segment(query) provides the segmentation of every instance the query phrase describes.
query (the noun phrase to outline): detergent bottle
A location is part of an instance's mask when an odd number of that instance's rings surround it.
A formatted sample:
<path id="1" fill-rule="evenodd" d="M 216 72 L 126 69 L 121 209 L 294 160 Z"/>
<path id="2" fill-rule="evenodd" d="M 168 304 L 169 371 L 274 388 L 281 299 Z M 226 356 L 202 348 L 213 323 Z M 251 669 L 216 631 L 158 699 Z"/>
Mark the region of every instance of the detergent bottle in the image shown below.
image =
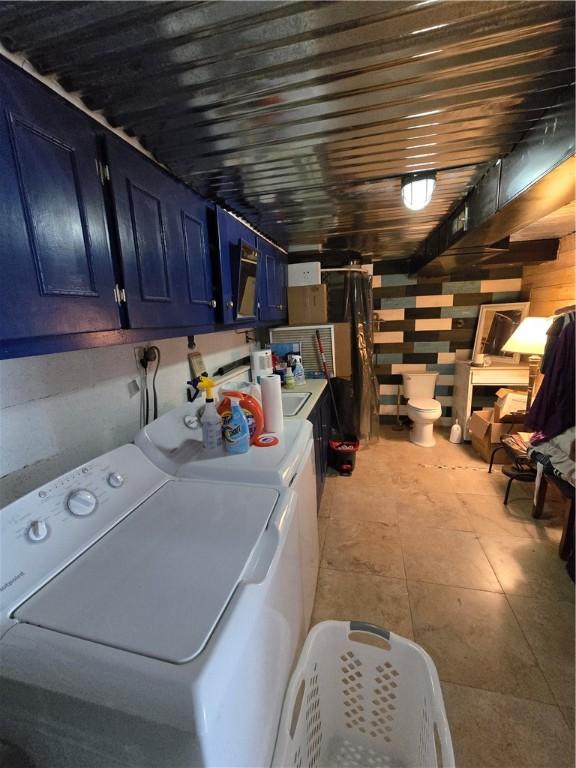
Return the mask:
<path id="1" fill-rule="evenodd" d="M 293 389 L 295 385 L 295 377 L 292 368 L 289 366 L 287 366 L 285 375 L 284 384 L 287 389 Z"/>
<path id="2" fill-rule="evenodd" d="M 223 432 L 225 450 L 230 453 L 238 454 L 248 452 L 250 445 L 250 433 L 247 419 L 240 405 L 239 398 L 235 397 L 230 397 L 231 411 L 230 415 L 225 418 Z"/>
<path id="3" fill-rule="evenodd" d="M 221 450 L 222 446 L 222 419 L 216 408 L 213 397 L 213 388 L 215 384 L 213 380 L 206 376 L 202 376 L 197 388 L 204 390 L 206 401 L 205 407 L 201 417 L 203 443 L 203 447 L 207 450 L 213 452 L 217 452 Z"/>

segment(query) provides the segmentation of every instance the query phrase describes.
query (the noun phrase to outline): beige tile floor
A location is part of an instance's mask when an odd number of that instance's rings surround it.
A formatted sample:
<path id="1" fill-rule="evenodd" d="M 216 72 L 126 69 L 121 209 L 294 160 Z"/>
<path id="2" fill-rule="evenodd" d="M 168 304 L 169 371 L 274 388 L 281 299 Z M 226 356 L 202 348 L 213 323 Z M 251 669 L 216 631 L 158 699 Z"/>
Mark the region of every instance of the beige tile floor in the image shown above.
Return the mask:
<path id="1" fill-rule="evenodd" d="M 416 640 L 432 655 L 441 678 L 458 768 L 561 768 L 574 765 L 574 588 L 557 553 L 563 510 L 562 503 L 551 498 L 545 509 L 546 520 L 531 519 L 531 486 L 514 483 L 508 507 L 502 503 L 506 481 L 498 466 L 493 476 L 468 445 L 451 445 L 444 430 L 436 430 L 437 446 L 430 450 L 411 445 L 408 434 L 383 426 L 381 440 L 360 452 L 353 477 L 328 476 L 320 512 L 321 566 L 313 622 L 330 619 L 364 619 Z"/>

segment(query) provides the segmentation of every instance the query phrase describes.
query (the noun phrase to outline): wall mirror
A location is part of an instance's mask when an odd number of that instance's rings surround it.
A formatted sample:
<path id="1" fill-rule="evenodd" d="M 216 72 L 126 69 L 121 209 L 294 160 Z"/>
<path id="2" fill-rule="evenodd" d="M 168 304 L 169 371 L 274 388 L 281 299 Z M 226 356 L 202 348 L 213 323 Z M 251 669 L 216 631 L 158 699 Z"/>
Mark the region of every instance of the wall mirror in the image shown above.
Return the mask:
<path id="1" fill-rule="evenodd" d="M 472 358 L 476 361 L 478 355 L 488 355 L 493 364 L 519 364 L 520 354 L 507 353 L 502 351 L 503 346 L 527 314 L 529 309 L 529 302 L 517 302 L 517 303 L 481 305 L 480 310 Z"/>
<path id="2" fill-rule="evenodd" d="M 257 304 L 257 284 L 259 253 L 255 248 L 242 241 L 240 242 L 240 255 L 238 275 L 238 290 L 237 313 L 237 318 L 252 318 L 256 317 Z"/>

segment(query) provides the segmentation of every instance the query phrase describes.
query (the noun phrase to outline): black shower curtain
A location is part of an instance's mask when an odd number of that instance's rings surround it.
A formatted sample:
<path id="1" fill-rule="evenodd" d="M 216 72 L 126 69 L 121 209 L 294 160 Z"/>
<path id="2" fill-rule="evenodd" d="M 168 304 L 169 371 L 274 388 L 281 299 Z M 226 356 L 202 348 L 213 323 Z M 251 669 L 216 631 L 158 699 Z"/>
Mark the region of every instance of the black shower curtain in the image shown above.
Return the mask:
<path id="1" fill-rule="evenodd" d="M 373 320 L 372 277 L 367 273 L 356 269 L 323 273 L 323 281 L 328 285 L 329 303 L 329 322 L 349 322 L 351 329 L 352 380 L 354 392 L 355 421 L 359 426 L 359 437 L 363 439 L 377 438 L 379 430 L 379 407 L 378 384 L 374 369 L 373 350 Z"/>

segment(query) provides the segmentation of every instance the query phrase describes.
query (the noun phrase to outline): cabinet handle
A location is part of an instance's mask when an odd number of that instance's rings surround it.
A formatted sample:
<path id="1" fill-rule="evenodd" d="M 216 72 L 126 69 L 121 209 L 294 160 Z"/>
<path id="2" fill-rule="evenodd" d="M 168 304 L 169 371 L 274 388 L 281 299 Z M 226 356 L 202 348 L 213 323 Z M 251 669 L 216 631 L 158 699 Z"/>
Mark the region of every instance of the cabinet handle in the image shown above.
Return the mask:
<path id="1" fill-rule="evenodd" d="M 233 309 L 234 305 L 234 302 L 231 300 L 226 303 L 227 308 L 232 309 Z"/>
<path id="2" fill-rule="evenodd" d="M 217 301 L 214 299 L 212 299 L 209 303 L 212 308 L 216 308 L 217 306 Z"/>
<path id="3" fill-rule="evenodd" d="M 125 289 L 118 286 L 116 283 L 113 290 L 114 298 L 115 302 L 119 305 L 128 303 L 127 302 Z"/>

